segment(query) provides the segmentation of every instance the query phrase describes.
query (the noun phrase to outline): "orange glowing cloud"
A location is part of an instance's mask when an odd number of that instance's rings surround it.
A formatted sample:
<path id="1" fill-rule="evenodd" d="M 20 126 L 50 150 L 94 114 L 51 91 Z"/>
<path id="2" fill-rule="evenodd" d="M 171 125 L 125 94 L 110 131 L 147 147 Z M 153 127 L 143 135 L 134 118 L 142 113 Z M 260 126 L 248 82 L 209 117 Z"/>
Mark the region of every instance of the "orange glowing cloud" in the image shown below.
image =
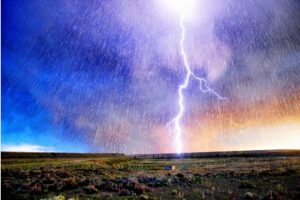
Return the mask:
<path id="1" fill-rule="evenodd" d="M 300 99 L 300 93 L 296 93 L 296 95 L 286 98 L 284 102 L 278 98 L 274 98 L 267 101 L 260 102 L 254 103 L 256 104 L 228 103 L 217 106 L 213 109 L 206 112 L 202 112 L 188 120 L 185 124 L 183 142 L 184 146 L 183 148 L 185 152 L 214 151 L 248 150 L 271 149 L 300 149 L 300 112 L 297 106 Z"/>

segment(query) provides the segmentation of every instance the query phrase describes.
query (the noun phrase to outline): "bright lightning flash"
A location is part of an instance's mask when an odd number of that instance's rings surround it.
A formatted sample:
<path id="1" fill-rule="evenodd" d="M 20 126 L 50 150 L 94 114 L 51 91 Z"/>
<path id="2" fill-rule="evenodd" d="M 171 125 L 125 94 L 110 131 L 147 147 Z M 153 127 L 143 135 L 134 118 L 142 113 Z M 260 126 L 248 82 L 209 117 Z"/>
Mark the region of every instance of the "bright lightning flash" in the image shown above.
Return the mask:
<path id="1" fill-rule="evenodd" d="M 163 0 L 162 2 L 164 3 L 166 7 L 168 7 L 171 11 L 175 11 L 176 12 L 185 18 L 191 17 L 193 14 L 193 13 L 197 0 Z"/>
<path id="2" fill-rule="evenodd" d="M 186 72 L 184 82 L 179 86 L 178 91 L 178 104 L 179 110 L 175 118 L 171 122 L 174 127 L 175 136 L 175 140 L 176 150 L 179 155 L 182 151 L 182 143 L 181 139 L 182 131 L 181 124 L 180 122 L 184 113 L 185 109 L 184 100 L 184 96 L 183 92 L 189 85 L 190 79 L 193 78 L 199 82 L 200 91 L 204 93 L 209 93 L 215 95 L 218 99 L 222 100 L 226 100 L 228 99 L 223 97 L 216 92 L 207 85 L 207 80 L 204 78 L 196 76 L 192 71 L 189 64 L 184 47 L 185 36 L 186 32 L 185 30 L 184 21 L 186 17 L 191 11 L 194 5 L 192 0 L 168 0 L 169 4 L 180 14 L 180 24 L 181 30 L 180 47 L 180 52 L 183 59 L 184 66 Z"/>

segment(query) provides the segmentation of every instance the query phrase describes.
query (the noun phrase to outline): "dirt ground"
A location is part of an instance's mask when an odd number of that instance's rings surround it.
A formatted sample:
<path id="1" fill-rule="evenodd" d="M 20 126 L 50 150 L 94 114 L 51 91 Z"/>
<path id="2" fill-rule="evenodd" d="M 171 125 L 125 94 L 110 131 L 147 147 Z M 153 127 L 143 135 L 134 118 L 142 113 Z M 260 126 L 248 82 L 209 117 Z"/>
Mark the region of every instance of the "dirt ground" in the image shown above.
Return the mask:
<path id="1" fill-rule="evenodd" d="M 87 154 L 67 155 L 34 154 L 28 155 L 20 153 L 10 154 L 2 153 L 1 168 L 1 199 L 300 199 L 300 155 L 299 151 L 291 155 L 269 155 L 238 156 L 232 155 L 224 157 L 214 155 L 201 158 L 151 158 L 143 156 L 129 156 L 118 154 L 110 154 L 106 155 L 100 154 L 91 156 Z"/>

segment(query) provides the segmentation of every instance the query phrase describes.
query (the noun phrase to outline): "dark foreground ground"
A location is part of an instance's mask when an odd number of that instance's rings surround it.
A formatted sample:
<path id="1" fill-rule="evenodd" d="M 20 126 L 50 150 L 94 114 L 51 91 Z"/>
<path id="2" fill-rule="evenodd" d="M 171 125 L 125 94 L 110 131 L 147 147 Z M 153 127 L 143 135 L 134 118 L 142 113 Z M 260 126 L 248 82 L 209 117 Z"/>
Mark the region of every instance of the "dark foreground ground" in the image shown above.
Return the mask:
<path id="1" fill-rule="evenodd" d="M 2 153 L 1 168 L 1 199 L 104 199 L 233 199 L 300 199 L 300 151 L 258 151 L 254 152 L 204 153 L 185 154 L 178 158 L 175 154 L 153 155 L 143 155 L 127 156 L 120 154 L 83 154 L 31 153 Z M 172 166 L 176 169 L 168 170 Z"/>

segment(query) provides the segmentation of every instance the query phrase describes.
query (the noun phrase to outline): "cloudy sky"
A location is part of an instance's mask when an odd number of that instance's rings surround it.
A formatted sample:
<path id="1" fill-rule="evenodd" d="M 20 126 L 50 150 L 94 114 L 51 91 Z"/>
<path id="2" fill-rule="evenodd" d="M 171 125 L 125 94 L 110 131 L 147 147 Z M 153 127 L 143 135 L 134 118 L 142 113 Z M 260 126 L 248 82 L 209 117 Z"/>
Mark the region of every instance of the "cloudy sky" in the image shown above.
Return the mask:
<path id="1" fill-rule="evenodd" d="M 85 2 L 80 0 L 42 1 L 3 0 L 2 5 L 2 110 L 2 150 L 13 151 L 111 152 L 144 153 L 175 152 L 174 133 L 167 124 L 178 114 L 178 88 L 185 78 L 185 70 L 179 46 L 181 34 L 180 16 L 160 0 L 127 0 L 102 0 Z M 223 101 L 208 93 L 202 93 L 197 82 L 193 79 L 184 93 L 185 112 L 181 121 L 183 151 L 210 151 L 264 149 L 300 148 L 300 2 L 295 0 L 238 1 L 234 0 L 223 1 L 219 0 L 207 1 L 197 1 L 192 14 L 184 22 L 186 33 L 184 47 L 192 70 L 196 75 L 207 79 L 208 85 L 229 101 Z"/>

